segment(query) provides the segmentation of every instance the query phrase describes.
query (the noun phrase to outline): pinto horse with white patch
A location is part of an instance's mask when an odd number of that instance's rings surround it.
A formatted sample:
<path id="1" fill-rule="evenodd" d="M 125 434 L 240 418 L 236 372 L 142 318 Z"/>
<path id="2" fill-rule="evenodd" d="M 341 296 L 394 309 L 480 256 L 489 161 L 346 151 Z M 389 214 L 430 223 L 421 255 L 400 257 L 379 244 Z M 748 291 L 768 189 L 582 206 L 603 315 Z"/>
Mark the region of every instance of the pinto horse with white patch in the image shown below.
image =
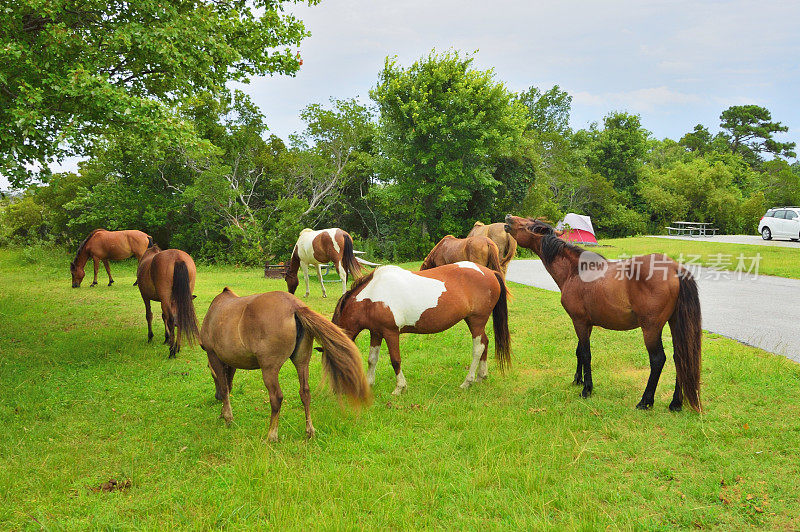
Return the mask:
<path id="1" fill-rule="evenodd" d="M 322 290 L 323 297 L 327 297 L 321 271 L 321 265 L 332 262 L 340 277 L 342 284 L 342 294 L 347 291 L 347 275 L 358 276 L 361 272 L 361 266 L 355 257 L 352 238 L 347 232 L 337 228 L 322 229 L 315 231 L 306 227 L 300 234 L 293 251 L 291 259 L 287 266 L 284 278 L 289 292 L 294 294 L 299 284 L 298 271 L 301 266 L 304 273 L 306 289 L 305 297 L 309 297 L 309 282 L 308 265 L 316 266 Z"/>
<path id="2" fill-rule="evenodd" d="M 474 382 L 480 382 L 488 376 L 487 362 L 488 340 L 485 329 L 489 316 L 493 317 L 495 352 L 501 372 L 510 364 L 510 342 L 505 282 L 501 274 L 471 262 L 464 261 L 417 272 L 411 272 L 396 266 L 381 266 L 368 275 L 356 280 L 338 302 L 332 319 L 333 323 L 340 326 L 354 340 L 362 330 L 370 330 L 370 346 L 367 377 L 368 384 L 373 385 L 381 342 L 385 339 L 396 378 L 395 396 L 401 394 L 407 386 L 401 367 L 399 337 L 401 333 L 431 334 L 447 330 L 463 319 L 467 324 L 473 339 L 472 362 L 462 388 L 467 388 Z"/>

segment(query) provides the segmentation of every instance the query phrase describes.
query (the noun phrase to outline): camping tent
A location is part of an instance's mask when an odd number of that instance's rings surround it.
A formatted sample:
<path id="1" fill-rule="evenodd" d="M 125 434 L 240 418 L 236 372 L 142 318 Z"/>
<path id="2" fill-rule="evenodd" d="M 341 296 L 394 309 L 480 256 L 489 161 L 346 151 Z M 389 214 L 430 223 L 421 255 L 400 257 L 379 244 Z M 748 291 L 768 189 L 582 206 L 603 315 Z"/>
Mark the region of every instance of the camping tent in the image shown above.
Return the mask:
<path id="1" fill-rule="evenodd" d="M 563 220 L 558 223 L 557 230 L 564 230 L 562 238 L 571 242 L 576 242 L 584 244 L 597 244 L 595 234 L 590 217 L 572 213 L 568 213 Z"/>

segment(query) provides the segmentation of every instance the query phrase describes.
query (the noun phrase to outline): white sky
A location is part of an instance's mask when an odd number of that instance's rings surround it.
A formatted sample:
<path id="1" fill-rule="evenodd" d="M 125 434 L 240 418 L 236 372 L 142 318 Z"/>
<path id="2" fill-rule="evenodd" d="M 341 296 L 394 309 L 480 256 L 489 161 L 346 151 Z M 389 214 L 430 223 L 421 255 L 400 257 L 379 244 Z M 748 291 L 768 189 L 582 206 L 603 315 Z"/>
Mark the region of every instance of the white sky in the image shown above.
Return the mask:
<path id="1" fill-rule="evenodd" d="M 309 103 L 326 103 L 330 97 L 345 98 L 358 96 L 366 103 L 386 56 L 396 56 L 405 67 L 434 49 L 474 52 L 476 68 L 494 68 L 497 79 L 516 92 L 534 85 L 546 89 L 557 83 L 573 96 L 572 127 L 581 129 L 614 109 L 641 113 L 643 125 L 657 137 L 677 139 L 699 122 L 716 132 L 721 111 L 731 105 L 753 103 L 768 107 L 774 118 L 791 128 L 782 140 L 800 140 L 800 109 L 797 95 L 800 84 L 800 1 L 786 1 L 630 0 L 533 2 L 524 0 L 473 1 L 469 0 L 324 0 L 318 6 L 295 6 L 293 10 L 313 34 L 299 47 L 305 64 L 295 78 L 277 76 L 256 79 L 241 88 L 251 95 L 267 117 L 271 132 L 283 138 L 303 127 L 298 112 Z M 67 161 L 64 168 L 75 169 L 75 161 Z"/>

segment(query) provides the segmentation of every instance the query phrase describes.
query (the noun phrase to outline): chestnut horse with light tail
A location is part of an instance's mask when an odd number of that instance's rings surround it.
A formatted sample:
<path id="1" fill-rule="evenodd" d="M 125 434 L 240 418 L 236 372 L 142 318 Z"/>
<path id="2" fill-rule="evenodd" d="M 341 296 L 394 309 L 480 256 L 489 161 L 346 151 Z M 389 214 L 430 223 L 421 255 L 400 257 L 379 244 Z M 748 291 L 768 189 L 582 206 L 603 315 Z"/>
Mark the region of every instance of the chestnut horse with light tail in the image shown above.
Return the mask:
<path id="1" fill-rule="evenodd" d="M 137 271 L 137 281 L 141 296 L 145 305 L 148 330 L 148 343 L 153 339 L 151 301 L 161 302 L 162 316 L 165 327 L 165 343 L 169 345 L 169 358 L 174 358 L 180 350 L 183 337 L 191 345 L 199 334 L 192 293 L 194 288 L 196 272 L 195 264 L 190 255 L 183 251 L 175 249 L 162 250 L 155 245 L 146 251 L 139 264 Z"/>
<path id="2" fill-rule="evenodd" d="M 334 392 L 349 395 L 355 403 L 369 403 L 371 394 L 364 375 L 360 354 L 356 346 L 341 330 L 322 315 L 312 310 L 297 298 L 285 292 L 275 292 L 239 297 L 226 287 L 212 302 L 204 319 L 200 335 L 201 346 L 206 352 L 216 388 L 216 398 L 223 402 L 221 417 L 229 424 L 233 418 L 230 403 L 230 393 L 236 369 L 261 369 L 264 384 L 269 392 L 271 415 L 268 437 L 270 441 L 277 441 L 278 419 L 283 397 L 278 378 L 279 370 L 287 360 L 291 360 L 297 369 L 300 386 L 300 395 L 305 411 L 307 437 L 312 438 L 315 432 L 310 415 L 309 363 L 315 337 L 322 345 L 322 364 L 331 381 Z"/>
<path id="3" fill-rule="evenodd" d="M 505 231 L 505 225 L 503 222 L 486 225 L 479 221 L 476 221 L 472 229 L 467 236 L 469 237 L 480 236 L 484 236 L 490 238 L 497 246 L 500 259 L 500 265 L 504 274 L 507 272 L 508 266 L 511 260 L 515 257 L 517 249 L 517 242 L 510 234 Z"/>
<path id="4" fill-rule="evenodd" d="M 423 261 L 420 270 L 425 270 L 447 264 L 452 264 L 462 261 L 470 261 L 486 267 L 499 273 L 505 275 L 500 263 L 497 245 L 490 238 L 483 236 L 477 236 L 460 239 L 448 234 L 438 242 Z"/>
<path id="5" fill-rule="evenodd" d="M 103 262 L 109 278 L 108 286 L 112 285 L 114 281 L 111 275 L 108 260 L 120 261 L 134 256 L 139 260 L 148 248 L 154 244 L 152 237 L 141 231 L 136 230 L 108 231 L 104 229 L 94 229 L 79 246 L 75 259 L 71 262 L 70 267 L 73 288 L 78 288 L 85 276 L 85 265 L 91 257 L 94 263 L 94 278 L 91 286 L 97 285 L 99 262 Z"/>
<path id="6" fill-rule="evenodd" d="M 302 267 L 304 273 L 306 289 L 305 297 L 309 297 L 309 282 L 308 265 L 316 266 L 323 297 L 327 297 L 321 271 L 321 265 L 332 262 L 340 277 L 342 285 L 342 294 L 347 291 L 347 275 L 358 276 L 361 272 L 361 266 L 355 256 L 352 237 L 346 232 L 338 228 L 323 229 L 315 231 L 306 227 L 301 233 L 293 250 L 291 259 L 286 268 L 285 275 L 288 291 L 293 295 L 299 285 L 298 270 Z"/>
<path id="7" fill-rule="evenodd" d="M 582 396 L 587 398 L 592 392 L 590 337 L 594 325 L 612 330 L 642 329 L 650 363 L 650 374 L 641 400 L 636 407 L 640 409 L 652 409 L 656 389 L 666 358 L 662 342 L 664 324 L 669 323 L 673 341 L 676 382 L 670 410 L 679 412 L 685 399 L 694 410 L 701 411 L 700 390 L 701 352 L 701 311 L 696 282 L 688 270 L 665 255 L 654 254 L 613 262 L 608 261 L 600 255 L 567 243 L 556 235 L 552 226 L 542 221 L 506 215 L 506 229 L 522 247 L 530 249 L 540 257 L 544 266 L 560 288 L 562 305 L 572 320 L 578 339 L 576 352 L 577 362 L 574 384 L 583 384 Z"/>
<path id="8" fill-rule="evenodd" d="M 501 371 L 510 364 L 510 342 L 505 282 L 501 274 L 469 261 L 464 261 L 418 272 L 411 272 L 395 266 L 381 266 L 367 276 L 357 279 L 337 303 L 332 320 L 353 340 L 364 328 L 370 331 L 369 365 L 367 379 L 370 385 L 374 384 L 376 367 L 382 340 L 386 342 L 396 379 L 395 395 L 401 394 L 407 386 L 401 367 L 399 337 L 401 333 L 431 334 L 447 330 L 463 319 L 469 328 L 472 339 L 472 359 L 467 376 L 461 387 L 466 388 L 488 377 L 487 358 L 488 340 L 485 330 L 488 319 L 492 315 L 495 341 L 495 352 Z"/>

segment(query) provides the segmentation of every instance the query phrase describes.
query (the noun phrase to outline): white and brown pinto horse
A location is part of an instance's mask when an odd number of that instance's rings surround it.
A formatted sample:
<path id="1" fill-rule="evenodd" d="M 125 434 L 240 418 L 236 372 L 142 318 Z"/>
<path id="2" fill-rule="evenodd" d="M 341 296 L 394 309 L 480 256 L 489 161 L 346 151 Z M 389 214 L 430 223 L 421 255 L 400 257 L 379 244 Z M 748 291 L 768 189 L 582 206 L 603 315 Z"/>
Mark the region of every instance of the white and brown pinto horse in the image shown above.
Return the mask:
<path id="1" fill-rule="evenodd" d="M 356 404 L 368 404 L 372 397 L 364 375 L 360 353 L 355 345 L 342 331 L 323 316 L 311 309 L 294 296 L 283 292 L 272 292 L 239 297 L 226 287 L 213 301 L 205 317 L 200 334 L 201 346 L 206 352 L 216 388 L 216 398 L 223 402 L 221 417 L 229 424 L 232 419 L 230 395 L 235 369 L 261 369 L 264 384 L 268 391 L 272 410 L 268 437 L 270 441 L 277 441 L 278 418 L 283 398 L 278 378 L 279 370 L 287 360 L 291 360 L 296 368 L 300 384 L 300 395 L 305 411 L 307 437 L 312 438 L 315 433 L 310 414 L 309 362 L 311 358 L 313 341 L 317 339 L 322 345 L 323 368 L 330 376 L 333 392 L 348 394 Z"/>
<path id="2" fill-rule="evenodd" d="M 99 262 L 103 262 L 109 278 L 108 286 L 112 285 L 114 281 L 111 275 L 108 260 L 123 260 L 133 256 L 140 260 L 145 251 L 154 244 L 153 238 L 140 230 L 108 231 L 101 228 L 93 230 L 80 245 L 75 258 L 70 264 L 70 270 L 72 278 L 72 288 L 78 288 L 85 276 L 85 266 L 90 257 L 94 264 L 94 278 L 91 286 L 97 285 Z"/>
<path id="3" fill-rule="evenodd" d="M 488 375 L 487 363 L 488 339 L 484 328 L 492 315 L 495 340 L 495 352 L 501 371 L 510 364 L 510 344 L 505 283 L 501 274 L 469 261 L 464 261 L 419 272 L 411 272 L 396 266 L 381 266 L 368 275 L 356 280 L 337 304 L 332 321 L 343 329 L 353 340 L 364 329 L 370 330 L 370 346 L 367 379 L 370 385 L 374 384 L 376 367 L 382 339 L 386 342 L 396 377 L 395 395 L 401 394 L 407 386 L 401 367 L 398 336 L 403 333 L 431 334 L 447 330 L 463 319 L 467 324 L 473 339 L 472 362 L 462 388 L 467 388 L 474 382 L 484 380 Z"/>
<path id="4" fill-rule="evenodd" d="M 321 271 L 321 265 L 332 261 L 341 279 L 343 295 L 347 289 L 347 275 L 358 276 L 361 272 L 361 267 L 354 255 L 353 241 L 350 235 L 341 229 L 337 228 L 322 229 L 315 231 L 306 227 L 301 233 L 294 247 L 291 259 L 287 266 L 285 275 L 288 291 L 294 294 L 299 284 L 298 275 L 298 270 L 302 267 L 304 273 L 306 288 L 305 298 L 309 296 L 309 281 L 308 266 L 312 265 L 316 267 L 322 290 L 323 297 L 327 297 Z"/>

